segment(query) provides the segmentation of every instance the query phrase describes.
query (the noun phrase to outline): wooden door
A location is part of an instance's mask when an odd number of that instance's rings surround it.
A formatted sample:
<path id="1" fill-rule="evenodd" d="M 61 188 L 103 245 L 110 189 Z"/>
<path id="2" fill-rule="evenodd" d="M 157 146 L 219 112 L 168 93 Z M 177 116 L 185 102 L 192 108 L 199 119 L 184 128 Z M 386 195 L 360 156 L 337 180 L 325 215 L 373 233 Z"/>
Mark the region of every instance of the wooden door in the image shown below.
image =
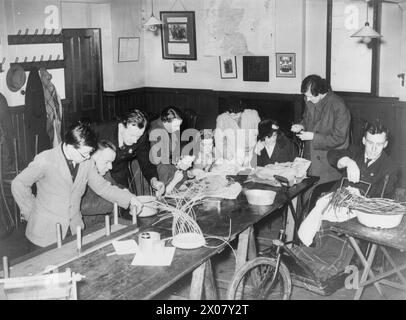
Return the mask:
<path id="1" fill-rule="evenodd" d="M 101 36 L 101 29 L 62 29 L 63 39 L 63 50 L 66 63 L 65 74 L 65 86 L 66 98 L 70 102 L 64 113 L 64 120 L 65 127 L 72 122 L 82 118 L 88 118 L 94 121 L 99 121 L 103 120 L 102 111 L 103 78 L 102 69 Z"/>

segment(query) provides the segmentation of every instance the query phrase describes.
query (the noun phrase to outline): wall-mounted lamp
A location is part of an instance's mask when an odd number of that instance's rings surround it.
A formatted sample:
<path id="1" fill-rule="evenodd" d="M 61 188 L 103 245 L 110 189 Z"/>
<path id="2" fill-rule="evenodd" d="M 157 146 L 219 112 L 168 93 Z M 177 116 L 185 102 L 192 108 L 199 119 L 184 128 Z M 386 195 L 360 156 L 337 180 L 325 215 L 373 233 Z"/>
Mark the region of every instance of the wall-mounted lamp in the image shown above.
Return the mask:
<path id="1" fill-rule="evenodd" d="M 362 42 L 366 43 L 370 43 L 373 38 L 379 38 L 383 37 L 376 31 L 372 28 L 370 26 L 368 20 L 368 2 L 371 0 L 366 0 L 367 8 L 367 14 L 366 21 L 364 27 L 363 27 L 353 34 L 352 33 L 351 37 L 358 37 L 362 38 Z"/>
<path id="2" fill-rule="evenodd" d="M 154 16 L 153 5 L 153 0 L 151 0 L 151 15 L 147 22 L 143 25 L 146 27 L 151 31 L 155 32 L 157 30 L 158 26 L 163 24 L 163 22 Z"/>

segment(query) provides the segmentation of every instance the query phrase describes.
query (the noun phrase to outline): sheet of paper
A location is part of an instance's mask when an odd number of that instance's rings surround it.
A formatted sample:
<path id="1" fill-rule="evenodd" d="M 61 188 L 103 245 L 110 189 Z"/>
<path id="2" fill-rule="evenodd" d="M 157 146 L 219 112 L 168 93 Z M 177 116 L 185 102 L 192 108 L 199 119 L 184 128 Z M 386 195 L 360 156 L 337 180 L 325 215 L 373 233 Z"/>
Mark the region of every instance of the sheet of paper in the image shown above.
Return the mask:
<path id="1" fill-rule="evenodd" d="M 117 255 L 132 254 L 137 253 L 138 251 L 138 246 L 135 240 L 133 239 L 131 240 L 113 241 L 112 244 L 114 248 Z"/>
<path id="2" fill-rule="evenodd" d="M 141 252 L 137 253 L 132 262 L 131 265 L 146 266 L 167 266 L 171 265 L 175 251 L 176 247 L 165 247 L 162 254 L 158 255 L 152 255 L 142 254 Z"/>

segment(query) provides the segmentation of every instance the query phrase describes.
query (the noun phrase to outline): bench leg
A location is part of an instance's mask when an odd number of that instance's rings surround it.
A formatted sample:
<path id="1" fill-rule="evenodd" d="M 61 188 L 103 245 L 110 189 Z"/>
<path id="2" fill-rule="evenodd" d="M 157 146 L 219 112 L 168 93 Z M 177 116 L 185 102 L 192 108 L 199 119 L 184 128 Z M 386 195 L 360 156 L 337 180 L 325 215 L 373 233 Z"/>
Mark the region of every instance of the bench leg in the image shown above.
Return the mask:
<path id="1" fill-rule="evenodd" d="M 203 293 L 205 293 L 205 298 L 209 300 L 218 300 L 217 294 L 217 290 L 214 279 L 213 274 L 211 262 L 212 261 L 208 260 L 193 271 L 190 292 L 189 296 L 191 300 L 202 300 L 203 296 Z"/>

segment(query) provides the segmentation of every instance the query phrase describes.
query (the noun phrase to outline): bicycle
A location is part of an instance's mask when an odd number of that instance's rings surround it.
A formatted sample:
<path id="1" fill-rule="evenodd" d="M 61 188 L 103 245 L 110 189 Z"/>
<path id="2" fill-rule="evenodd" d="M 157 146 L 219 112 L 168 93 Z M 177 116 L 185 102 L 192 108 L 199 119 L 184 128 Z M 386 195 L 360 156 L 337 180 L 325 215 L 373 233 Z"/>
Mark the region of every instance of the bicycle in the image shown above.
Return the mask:
<path id="1" fill-rule="evenodd" d="M 270 247 L 259 253 L 259 257 L 247 262 L 236 272 L 231 281 L 227 295 L 227 299 L 232 300 L 247 299 L 263 300 L 267 299 L 278 300 L 276 299 L 289 300 L 292 290 L 292 283 L 299 286 L 303 286 L 309 290 L 322 295 L 328 295 L 332 293 L 331 285 L 322 282 L 311 280 L 316 278 L 313 272 L 307 265 L 300 261 L 292 251 L 286 246 L 292 243 L 297 243 L 297 221 L 296 214 L 290 199 L 288 199 L 286 208 L 283 213 L 283 219 L 282 228 L 279 233 L 278 239 L 274 239 Z M 286 234 L 287 206 L 291 209 L 295 221 L 294 234 L 294 240 L 289 242 L 285 242 Z M 309 204 L 309 208 L 313 206 L 319 197 L 325 189 L 329 189 L 336 183 L 333 181 L 320 186 L 320 190 L 313 192 Z M 288 182 L 283 177 L 275 176 L 282 186 L 282 191 L 286 193 L 288 186 Z M 330 279 L 331 283 L 337 283 L 342 282 L 346 272 L 337 275 Z M 288 262 L 290 267 L 294 267 L 295 281 L 292 281 L 291 273 L 284 262 L 282 261 L 282 257 Z M 359 183 L 365 185 L 367 189 L 362 191 L 367 195 L 370 188 L 370 184 L 363 181 Z M 341 181 L 340 187 L 348 183 L 348 179 L 344 178 Z M 301 269 L 298 273 L 296 269 Z M 310 275 L 310 279 L 306 278 Z"/>
<path id="2" fill-rule="evenodd" d="M 287 254 L 291 253 L 290 249 L 286 246 L 296 241 L 285 242 L 288 207 L 291 209 L 295 222 L 294 239 L 296 238 L 297 232 L 296 228 L 297 224 L 295 210 L 290 199 L 287 199 L 287 205 L 283 213 L 282 229 L 280 229 L 278 239 L 272 240 L 272 245 L 264 251 L 260 252 L 258 257 L 245 263 L 235 274 L 232 279 L 227 294 L 227 299 L 232 300 L 251 300 L 249 299 L 260 300 L 270 299 L 274 300 L 278 299 L 285 300 L 289 299 L 292 291 L 292 280 L 289 270 L 281 260 L 282 255 L 285 251 Z M 281 184 L 282 192 L 286 194 L 288 187 L 288 182 L 284 177 L 274 176 Z"/>

